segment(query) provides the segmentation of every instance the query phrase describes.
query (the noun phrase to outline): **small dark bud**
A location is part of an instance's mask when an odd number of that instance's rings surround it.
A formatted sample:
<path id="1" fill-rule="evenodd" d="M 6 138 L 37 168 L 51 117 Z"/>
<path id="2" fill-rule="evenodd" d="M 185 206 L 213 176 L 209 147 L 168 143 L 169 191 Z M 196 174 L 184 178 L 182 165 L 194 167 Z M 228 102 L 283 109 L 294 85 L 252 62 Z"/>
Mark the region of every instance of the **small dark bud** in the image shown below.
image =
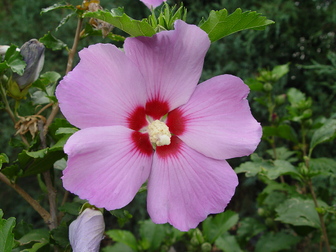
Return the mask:
<path id="1" fill-rule="evenodd" d="M 15 73 L 13 74 L 12 78 L 18 85 L 21 90 L 28 86 L 38 79 L 40 73 L 43 67 L 44 63 L 44 53 L 45 49 L 44 45 L 37 40 L 35 39 L 31 39 L 31 40 L 27 42 L 22 46 L 20 50 L 20 54 L 22 55 L 24 60 L 27 64 L 24 71 L 24 74 L 21 76 Z"/>

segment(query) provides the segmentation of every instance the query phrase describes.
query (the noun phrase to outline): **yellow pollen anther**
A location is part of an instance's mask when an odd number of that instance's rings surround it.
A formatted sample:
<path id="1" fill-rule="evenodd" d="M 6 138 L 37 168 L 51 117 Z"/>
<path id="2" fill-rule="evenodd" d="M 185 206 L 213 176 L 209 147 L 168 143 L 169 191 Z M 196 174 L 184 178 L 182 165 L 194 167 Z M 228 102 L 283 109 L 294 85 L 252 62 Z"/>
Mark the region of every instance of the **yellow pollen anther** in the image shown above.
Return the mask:
<path id="1" fill-rule="evenodd" d="M 148 132 L 150 139 L 150 141 L 151 143 L 156 145 L 157 146 L 169 145 L 171 142 L 171 134 L 167 125 L 163 122 L 159 120 L 156 120 L 154 121 L 148 125 Z"/>

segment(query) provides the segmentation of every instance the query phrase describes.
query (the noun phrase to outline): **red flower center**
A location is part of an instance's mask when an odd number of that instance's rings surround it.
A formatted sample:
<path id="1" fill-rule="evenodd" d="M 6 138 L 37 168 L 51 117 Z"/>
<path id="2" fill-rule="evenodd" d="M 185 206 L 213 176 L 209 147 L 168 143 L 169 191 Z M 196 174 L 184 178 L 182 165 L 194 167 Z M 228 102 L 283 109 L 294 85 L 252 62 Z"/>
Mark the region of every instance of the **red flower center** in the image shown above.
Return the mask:
<path id="1" fill-rule="evenodd" d="M 160 120 L 164 121 L 173 135 L 171 139 L 171 144 L 162 146 L 157 146 L 156 149 L 158 155 L 163 158 L 173 155 L 175 155 L 180 151 L 181 142 L 177 136 L 182 134 L 185 130 L 186 126 L 186 119 L 183 115 L 183 111 L 178 108 L 170 112 L 169 111 L 169 106 L 167 102 L 163 102 L 158 99 L 147 102 L 145 107 L 140 107 L 135 108 L 128 118 L 128 127 L 134 131 L 132 134 L 132 140 L 135 146 L 142 154 L 149 155 L 153 155 L 153 147 L 146 129 L 149 123 L 148 119 L 152 121 L 156 120 Z M 166 120 L 163 120 L 163 118 L 166 114 L 167 116 Z"/>

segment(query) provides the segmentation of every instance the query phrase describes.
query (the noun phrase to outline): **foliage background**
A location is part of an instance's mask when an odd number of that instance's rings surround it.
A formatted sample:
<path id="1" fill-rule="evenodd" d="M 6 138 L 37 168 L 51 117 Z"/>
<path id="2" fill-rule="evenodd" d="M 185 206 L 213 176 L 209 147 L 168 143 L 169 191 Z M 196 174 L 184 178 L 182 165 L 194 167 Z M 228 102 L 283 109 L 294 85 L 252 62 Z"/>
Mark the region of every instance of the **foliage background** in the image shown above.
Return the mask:
<path id="1" fill-rule="evenodd" d="M 239 0 L 233 1 L 225 0 L 217 1 L 195 0 L 185 0 L 184 4 L 188 10 L 188 23 L 197 23 L 203 18 L 207 17 L 210 10 L 226 8 L 231 14 L 237 7 L 246 10 L 255 10 L 276 22 L 262 31 L 256 31 L 250 30 L 237 33 L 213 43 L 206 57 L 202 79 L 206 79 L 219 74 L 228 73 L 236 75 L 246 80 L 257 76 L 261 69 L 271 70 L 274 66 L 290 63 L 289 73 L 281 79 L 274 88 L 276 93 L 285 94 L 289 88 L 294 87 L 300 90 L 313 100 L 312 109 L 316 119 L 320 114 L 328 118 L 335 116 L 336 74 L 336 2 L 324 0 Z M 56 32 L 59 20 L 68 14 L 67 10 L 60 10 L 40 15 L 41 9 L 54 4 L 54 0 L 38 0 L 34 1 L 16 0 L 0 0 L 0 19 L 3 25 L 0 26 L 0 45 L 13 44 L 20 46 L 31 38 L 40 38 L 49 31 L 70 46 L 72 42 L 76 23 L 74 18 Z M 240 176 L 241 184 L 228 208 L 244 217 L 248 216 L 257 218 L 257 197 L 265 186 L 254 177 L 245 178 L 244 174 Z M 4 212 L 4 217 L 16 216 L 18 222 L 24 220 L 33 223 L 37 227 L 43 227 L 43 223 L 29 205 L 4 184 L 0 183 L 0 207 Z M 7 143 L 12 139 L 15 132 L 7 115 L 1 109 L 0 114 L 0 152 L 7 153 L 10 158 L 18 155 L 16 149 L 9 148 Z M 125 6 L 125 12 L 132 17 L 140 19 L 148 15 L 149 11 L 145 8 L 141 2 L 132 0 L 117 0 L 113 1 L 101 0 L 101 5 L 107 9 L 120 6 Z M 56 71 L 64 75 L 67 58 L 66 50 L 56 51 L 46 50 L 46 63 L 43 71 Z M 127 208 L 134 217 L 125 227 L 134 231 L 137 221 L 147 218 L 144 194 L 140 194 Z M 30 193 L 43 201 L 44 195 L 33 191 L 38 180 L 34 177 L 27 177 L 18 182 Z M 332 142 L 319 147 L 313 155 L 335 158 L 336 152 Z M 263 124 L 267 124 L 267 111 L 260 106 L 256 102 L 251 102 L 252 111 L 256 118 Z M 110 42 L 108 38 L 90 37 L 80 42 L 80 49 L 95 42 Z M 242 158 L 229 161 L 236 168 L 241 163 L 247 159 Z M 265 144 L 261 144 L 257 151 L 260 156 L 264 155 L 266 148 Z M 107 221 L 107 228 L 118 228 L 115 220 Z M 253 91 L 248 99 L 252 101 L 259 95 Z M 82 1 L 68 1 L 75 5 Z M 332 189 L 336 189 L 334 184 Z"/>

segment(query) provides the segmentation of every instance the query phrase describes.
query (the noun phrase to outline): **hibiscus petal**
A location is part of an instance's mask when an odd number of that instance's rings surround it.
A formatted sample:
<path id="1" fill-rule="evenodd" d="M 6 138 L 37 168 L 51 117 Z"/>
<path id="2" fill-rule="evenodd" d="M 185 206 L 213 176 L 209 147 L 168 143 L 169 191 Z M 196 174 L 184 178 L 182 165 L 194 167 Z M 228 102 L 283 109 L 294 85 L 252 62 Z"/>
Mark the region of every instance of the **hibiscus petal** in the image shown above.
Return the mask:
<path id="1" fill-rule="evenodd" d="M 141 186 L 147 179 L 149 175 L 152 159 L 152 154 L 142 152 L 137 146 L 132 139 L 133 130 L 120 126 L 112 126 L 108 127 L 94 127 L 81 130 L 70 137 L 64 148 L 68 156 L 67 168 L 63 171 L 63 186 L 71 192 L 77 194 L 80 198 L 88 200 L 92 205 L 109 210 L 121 208 L 128 204 L 134 197 Z"/>
<path id="2" fill-rule="evenodd" d="M 210 41 L 207 34 L 197 26 L 188 24 L 178 19 L 175 23 L 175 30 L 161 32 L 151 37 L 138 37 L 126 39 L 124 46 L 126 55 L 136 63 L 146 80 L 148 99 L 149 102 L 154 101 L 168 102 L 170 110 L 171 110 L 187 102 L 194 90 L 199 80 L 203 65 L 205 55 L 210 45 Z"/>
<path id="3" fill-rule="evenodd" d="M 79 63 L 72 72 L 65 76 L 57 88 L 56 95 L 59 101 L 61 110 L 70 123 L 80 128 L 94 127 L 96 126 L 127 125 L 127 118 L 133 111 L 137 107 L 145 105 L 146 95 L 144 80 L 136 66 L 127 58 L 123 52 L 113 45 L 109 44 L 96 44 L 82 50 L 79 54 L 81 59 Z"/>
<path id="4" fill-rule="evenodd" d="M 162 4 L 165 1 L 163 0 L 141 0 L 141 2 L 143 2 L 150 10 L 152 6 L 154 8 L 155 8 Z"/>
<path id="5" fill-rule="evenodd" d="M 190 148 L 176 137 L 172 137 L 172 142 L 174 146 L 178 145 L 178 152 L 173 152 L 168 156 L 166 151 L 163 155 L 157 150 L 154 156 L 152 170 L 148 182 L 148 197 L 147 199 L 148 211 L 152 219 L 156 223 L 164 223 L 168 222 L 176 228 L 182 231 L 186 231 L 197 226 L 202 221 L 211 213 L 218 213 L 223 211 L 231 199 L 235 191 L 238 181 L 236 174 L 225 160 L 218 160 L 206 157 Z"/>
<path id="6" fill-rule="evenodd" d="M 256 148 L 260 141 L 262 130 L 260 125 L 252 116 L 248 102 L 246 98 L 249 92 L 249 88 L 237 77 L 230 75 L 221 75 L 213 78 L 198 85 L 188 103 L 180 107 L 172 113 L 173 122 L 169 120 L 169 114 L 167 125 L 173 128 L 179 126 L 180 128 L 178 137 L 184 141 L 188 146 L 209 157 L 220 159 L 225 159 L 243 156 L 251 154 Z M 180 121 L 179 125 L 176 123 Z"/>

